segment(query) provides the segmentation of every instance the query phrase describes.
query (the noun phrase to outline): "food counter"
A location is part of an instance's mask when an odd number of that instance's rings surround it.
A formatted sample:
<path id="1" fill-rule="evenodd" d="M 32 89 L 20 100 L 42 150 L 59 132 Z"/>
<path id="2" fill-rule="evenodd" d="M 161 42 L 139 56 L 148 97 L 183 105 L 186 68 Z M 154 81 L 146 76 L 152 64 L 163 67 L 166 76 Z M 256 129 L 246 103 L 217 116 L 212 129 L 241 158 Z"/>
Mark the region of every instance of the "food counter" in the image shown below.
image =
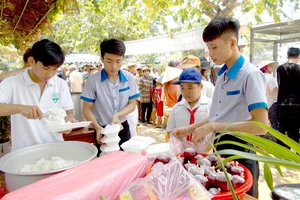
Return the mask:
<path id="1" fill-rule="evenodd" d="M 90 128 L 82 128 L 80 129 L 76 129 L 71 132 L 72 133 L 67 134 L 63 134 L 64 140 L 67 141 L 79 141 L 91 143 L 94 143 L 94 129 Z"/>
<path id="2" fill-rule="evenodd" d="M 111 153 L 88 162 L 74 167 L 65 171 L 31 184 L 7 194 L 3 198 L 3 200 L 22 200 L 26 199 L 35 200 L 59 199 L 70 200 L 85 200 L 83 199 L 92 200 L 98 200 L 100 196 L 103 196 L 110 200 L 119 199 L 119 195 L 126 185 L 138 178 L 144 177 L 146 174 L 146 170 L 149 165 L 148 157 L 119 151 L 117 152 Z"/>

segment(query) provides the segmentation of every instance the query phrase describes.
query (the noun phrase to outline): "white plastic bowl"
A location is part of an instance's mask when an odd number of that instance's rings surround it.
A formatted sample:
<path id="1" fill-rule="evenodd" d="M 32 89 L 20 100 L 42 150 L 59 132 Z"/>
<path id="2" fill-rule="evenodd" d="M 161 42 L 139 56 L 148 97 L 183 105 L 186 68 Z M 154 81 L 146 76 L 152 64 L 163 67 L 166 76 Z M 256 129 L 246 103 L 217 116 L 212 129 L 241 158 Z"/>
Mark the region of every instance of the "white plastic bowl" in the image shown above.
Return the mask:
<path id="1" fill-rule="evenodd" d="M 105 143 L 108 147 L 114 147 L 118 146 L 119 143 L 121 139 L 117 136 L 118 137 L 112 137 L 110 138 L 105 136 L 101 138 L 101 142 Z"/>
<path id="2" fill-rule="evenodd" d="M 119 147 L 119 145 L 118 145 L 120 140 L 118 141 L 114 141 L 106 143 L 105 144 L 109 147 L 114 147 L 118 146 Z"/>
<path id="3" fill-rule="evenodd" d="M 120 149 L 120 147 L 118 145 L 114 146 L 109 146 L 105 144 L 104 144 L 100 146 L 100 149 L 102 152 L 109 153 L 117 151 L 121 150 Z"/>
<path id="4" fill-rule="evenodd" d="M 0 170 L 5 172 L 6 189 L 10 192 L 22 187 L 63 171 L 67 169 L 86 162 L 96 157 L 97 153 L 97 148 L 93 145 L 89 143 L 84 142 L 70 141 L 64 141 L 62 142 L 46 143 L 32 146 L 8 153 L 0 159 Z M 49 158 L 55 156 L 57 156 L 63 159 L 68 160 L 75 160 L 80 162 L 77 164 L 73 165 L 59 169 L 49 171 L 37 172 L 20 172 L 20 169 L 26 164 L 34 164 L 42 158 Z"/>
<path id="5" fill-rule="evenodd" d="M 146 151 L 147 153 L 146 152 L 147 157 L 151 158 L 155 158 L 161 153 L 165 153 L 169 152 L 169 147 L 170 149 L 169 143 L 161 143 L 159 144 L 153 144 L 148 147 Z"/>
<path id="6" fill-rule="evenodd" d="M 136 141 L 140 141 L 145 142 L 150 145 L 154 143 L 155 141 L 156 140 L 151 137 L 145 136 L 135 136 L 133 137 L 129 140 Z"/>
<path id="7" fill-rule="evenodd" d="M 125 142 L 121 145 L 121 146 L 124 151 L 138 154 L 141 154 L 142 151 L 146 149 L 149 145 L 148 143 L 144 141 L 130 140 Z"/>
<path id="8" fill-rule="evenodd" d="M 102 129 L 101 133 L 105 135 L 107 137 L 114 137 L 118 136 L 118 134 L 120 131 L 120 125 L 118 124 L 114 124 L 112 125 L 108 125 L 103 129 Z"/>

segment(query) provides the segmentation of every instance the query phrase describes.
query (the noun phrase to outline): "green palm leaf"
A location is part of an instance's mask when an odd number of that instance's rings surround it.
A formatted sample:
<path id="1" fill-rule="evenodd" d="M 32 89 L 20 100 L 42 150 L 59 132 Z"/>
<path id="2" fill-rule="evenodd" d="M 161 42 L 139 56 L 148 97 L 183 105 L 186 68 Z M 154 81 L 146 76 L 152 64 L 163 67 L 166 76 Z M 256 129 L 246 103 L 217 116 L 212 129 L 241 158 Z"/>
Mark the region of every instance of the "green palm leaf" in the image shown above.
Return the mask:
<path id="1" fill-rule="evenodd" d="M 223 163 L 242 158 L 247 159 L 255 160 L 264 163 L 264 176 L 268 186 L 272 191 L 273 187 L 273 180 L 272 173 L 270 169 L 270 165 L 274 165 L 277 170 L 282 177 L 283 175 L 280 167 L 282 166 L 287 168 L 300 169 L 300 145 L 296 142 L 288 137 L 277 131 L 261 123 L 252 121 L 250 122 L 239 122 L 231 124 L 224 129 L 216 138 L 216 145 L 223 145 L 227 144 L 239 146 L 248 149 L 259 154 L 248 153 L 242 151 L 227 149 L 213 152 L 214 154 L 221 155 L 226 155 L 230 156 L 223 160 Z M 250 123 L 255 125 L 265 130 L 276 138 L 280 140 L 295 151 L 295 153 L 284 147 L 274 142 L 259 136 L 243 132 L 228 132 L 227 130 L 230 126 L 238 124 L 245 124 Z M 247 145 L 242 143 L 231 141 L 226 141 L 218 142 L 219 138 L 227 134 L 232 135 L 252 145 Z"/>
<path id="2" fill-rule="evenodd" d="M 273 189 L 273 179 L 271 170 L 268 164 L 266 162 L 264 165 L 264 176 L 268 186 L 272 191 Z"/>

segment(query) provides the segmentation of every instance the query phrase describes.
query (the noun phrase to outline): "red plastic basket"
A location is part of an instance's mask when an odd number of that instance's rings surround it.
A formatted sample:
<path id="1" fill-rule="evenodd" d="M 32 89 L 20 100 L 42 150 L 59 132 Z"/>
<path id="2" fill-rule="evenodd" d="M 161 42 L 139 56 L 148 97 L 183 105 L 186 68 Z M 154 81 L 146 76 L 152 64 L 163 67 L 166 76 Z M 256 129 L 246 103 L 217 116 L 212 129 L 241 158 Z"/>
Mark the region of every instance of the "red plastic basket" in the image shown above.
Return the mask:
<path id="1" fill-rule="evenodd" d="M 252 175 L 250 171 L 245 167 L 243 165 L 239 164 L 239 166 L 240 166 L 244 169 L 245 183 L 239 187 L 235 189 L 235 192 L 238 198 L 239 199 L 243 199 L 244 196 L 248 190 L 252 187 L 253 181 Z M 231 200 L 233 199 L 232 195 L 230 191 L 226 192 L 221 192 L 220 194 L 214 195 L 214 196 L 213 200 Z"/>
<path id="2" fill-rule="evenodd" d="M 242 200 L 247 191 L 252 187 L 253 183 L 253 178 L 251 173 L 246 167 L 241 164 L 238 165 L 240 166 L 244 169 L 245 183 L 239 187 L 235 189 L 236 196 L 240 199 Z M 230 191 L 227 192 L 221 192 L 220 194 L 214 195 L 213 199 L 211 200 L 234 200 Z M 150 172 L 151 174 L 151 169 L 154 163 L 152 162 L 148 167 L 146 171 L 147 176 Z M 205 156 L 207 155 L 205 154 L 201 154 Z M 177 155 L 180 156 L 184 156 L 182 155 Z"/>

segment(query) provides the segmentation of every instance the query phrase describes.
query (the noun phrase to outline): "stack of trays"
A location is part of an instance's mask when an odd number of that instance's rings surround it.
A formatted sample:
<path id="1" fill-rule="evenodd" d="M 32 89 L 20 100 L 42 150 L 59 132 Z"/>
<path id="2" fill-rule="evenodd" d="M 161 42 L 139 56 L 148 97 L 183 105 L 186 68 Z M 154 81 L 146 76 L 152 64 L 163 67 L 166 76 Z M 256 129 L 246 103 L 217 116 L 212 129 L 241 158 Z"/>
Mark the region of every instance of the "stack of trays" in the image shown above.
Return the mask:
<path id="1" fill-rule="evenodd" d="M 118 134 L 120 130 L 120 125 L 118 124 L 114 124 L 112 125 L 108 125 L 103 129 L 102 130 L 103 137 L 101 138 L 101 142 L 106 143 L 102 145 L 101 144 L 100 150 L 102 151 L 101 155 L 107 154 L 113 152 L 121 150 L 118 144 L 120 141 Z"/>

